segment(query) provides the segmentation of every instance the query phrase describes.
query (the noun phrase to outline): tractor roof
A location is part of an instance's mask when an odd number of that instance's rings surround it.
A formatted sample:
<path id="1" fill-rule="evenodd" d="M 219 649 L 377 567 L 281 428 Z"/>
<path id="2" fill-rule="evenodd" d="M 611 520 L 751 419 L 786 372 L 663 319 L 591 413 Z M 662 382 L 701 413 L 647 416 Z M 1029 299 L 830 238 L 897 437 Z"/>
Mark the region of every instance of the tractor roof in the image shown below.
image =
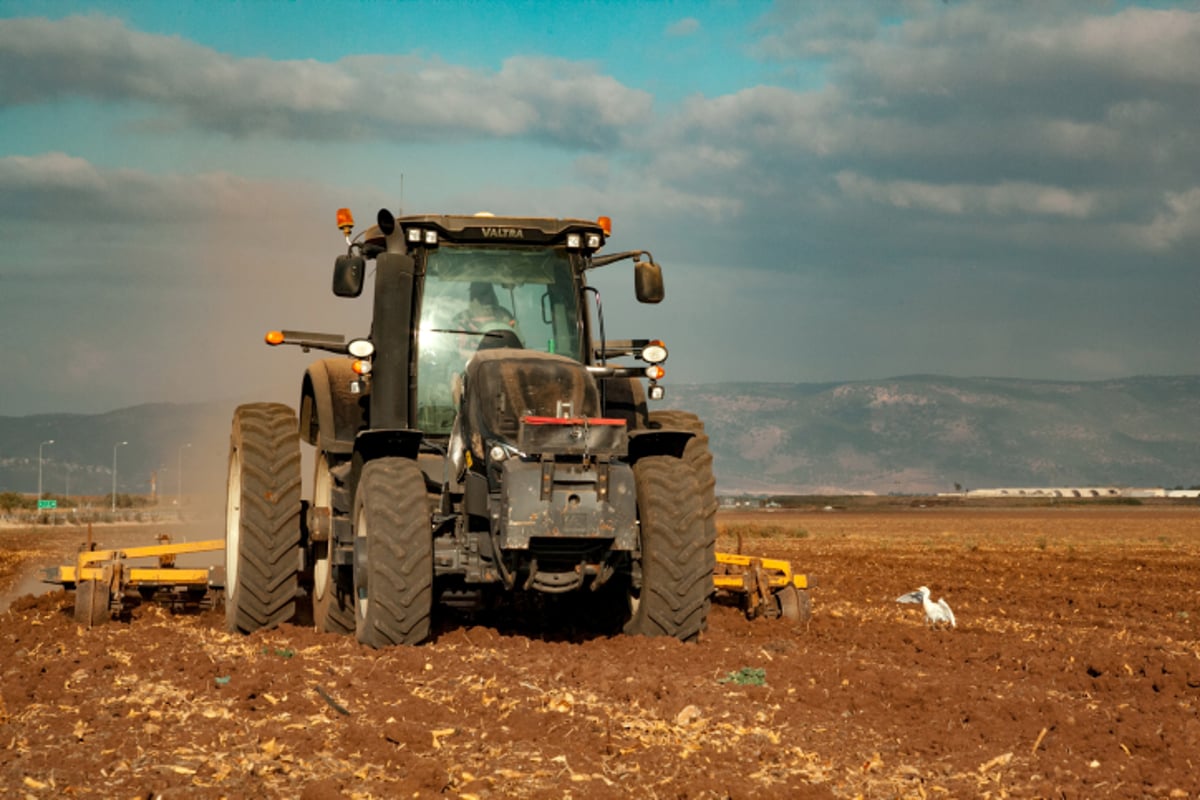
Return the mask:
<path id="1" fill-rule="evenodd" d="M 401 228 L 437 229 L 439 239 L 456 243 L 508 243 L 551 244 L 563 242 L 568 233 L 599 233 L 602 241 L 607 234 L 599 221 L 574 219 L 527 217 L 504 217 L 487 214 L 467 215 L 437 215 L 423 214 L 396 217 L 396 223 Z M 384 239 L 377 225 L 364 231 L 364 238 L 367 242 Z"/>

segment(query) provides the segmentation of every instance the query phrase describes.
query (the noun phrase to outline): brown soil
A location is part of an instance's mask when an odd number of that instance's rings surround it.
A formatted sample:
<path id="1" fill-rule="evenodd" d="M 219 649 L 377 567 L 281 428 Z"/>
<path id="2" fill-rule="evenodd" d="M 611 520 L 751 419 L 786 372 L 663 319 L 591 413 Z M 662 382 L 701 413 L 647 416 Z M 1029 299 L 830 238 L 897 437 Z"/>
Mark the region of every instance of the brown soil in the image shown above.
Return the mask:
<path id="1" fill-rule="evenodd" d="M 175 614 L 156 606 L 139 607 L 129 620 L 86 631 L 75 626 L 67 593 L 21 597 L 0 620 L 0 795 L 7 797 L 577 797 L 1197 797 L 1200 792 L 1200 509 L 1113 507 L 1004 510 L 925 509 L 721 515 L 726 550 L 741 531 L 745 551 L 788 558 L 820 579 L 809 626 L 745 618 L 733 607 L 717 606 L 702 642 L 555 635 L 537 625 L 492 627 L 448 621 L 429 645 L 372 651 L 346 639 L 291 626 L 246 637 L 224 633 L 221 613 Z M 83 537 L 79 530 L 0 530 L 0 592 L 35 565 L 63 560 Z M 955 631 L 928 630 L 919 607 L 893 601 L 923 583 L 952 604 L 959 623 Z M 99 541 L 157 533 L 98 530 Z M 743 685 L 760 668 L 766 684 Z"/>

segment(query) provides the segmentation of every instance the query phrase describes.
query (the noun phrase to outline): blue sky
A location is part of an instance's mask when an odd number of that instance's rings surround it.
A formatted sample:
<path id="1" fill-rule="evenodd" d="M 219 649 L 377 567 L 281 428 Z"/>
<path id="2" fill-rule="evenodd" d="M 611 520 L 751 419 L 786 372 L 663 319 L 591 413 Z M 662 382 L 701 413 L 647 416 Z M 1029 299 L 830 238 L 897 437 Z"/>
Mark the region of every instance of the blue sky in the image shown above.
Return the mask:
<path id="1" fill-rule="evenodd" d="M 598 275 L 613 336 L 661 336 L 671 348 L 667 382 L 753 381 L 824 382 L 920 373 L 1074 379 L 1200 373 L 1200 295 L 1200 4 L 939 2 L 489 3 L 29 3 L 0 0 L 0 372 L 0 415 L 102 411 L 143 402 L 252 397 L 291 401 L 308 355 L 265 349 L 260 334 L 273 326 L 364 334 L 366 305 L 329 295 L 329 267 L 342 246 L 332 212 L 347 205 L 364 221 L 381 205 L 410 212 L 475 212 L 614 218 L 613 249 L 648 248 L 664 266 L 668 299 L 659 307 L 637 307 L 627 264 Z"/>

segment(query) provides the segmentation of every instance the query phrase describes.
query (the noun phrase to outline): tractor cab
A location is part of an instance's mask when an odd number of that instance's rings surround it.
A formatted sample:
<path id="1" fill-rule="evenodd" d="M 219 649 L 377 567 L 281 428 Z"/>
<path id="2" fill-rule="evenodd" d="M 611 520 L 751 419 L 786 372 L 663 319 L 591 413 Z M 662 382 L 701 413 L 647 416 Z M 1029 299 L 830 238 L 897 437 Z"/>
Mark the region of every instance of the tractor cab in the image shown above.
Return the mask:
<path id="1" fill-rule="evenodd" d="M 448 433 L 454 410 L 451 394 L 452 382 L 475 354 L 497 349 L 523 349 L 535 353 L 558 354 L 582 363 L 582 312 L 574 281 L 574 271 L 569 254 L 563 249 L 543 245 L 488 247 L 444 243 L 423 253 L 425 275 L 416 334 L 417 388 L 416 426 L 428 436 Z"/>

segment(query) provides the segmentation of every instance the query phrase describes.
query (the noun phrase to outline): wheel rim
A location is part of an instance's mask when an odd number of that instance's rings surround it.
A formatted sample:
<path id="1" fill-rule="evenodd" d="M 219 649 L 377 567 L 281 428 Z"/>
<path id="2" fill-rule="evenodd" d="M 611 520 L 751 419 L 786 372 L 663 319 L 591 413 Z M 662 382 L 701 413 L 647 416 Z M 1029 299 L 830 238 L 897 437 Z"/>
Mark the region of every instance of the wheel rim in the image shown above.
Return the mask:
<path id="1" fill-rule="evenodd" d="M 365 622 L 369 609 L 369 590 L 366 567 L 359 569 L 356 557 L 354 582 L 355 586 L 355 614 L 360 621 Z M 369 532 L 368 528 L 367 515 L 364 508 L 360 506 L 356 515 L 354 528 L 357 545 L 362 546 L 368 541 Z M 360 538 L 363 542 L 359 543 Z"/>
<path id="2" fill-rule="evenodd" d="M 226 593 L 231 596 L 236 593 L 238 582 L 238 570 L 240 538 L 241 487 L 241 468 L 239 451 L 234 449 L 230 456 L 227 491 L 225 560 L 226 564 Z"/>
<path id="3" fill-rule="evenodd" d="M 323 601 L 330 587 L 331 565 L 331 542 L 327 539 L 322 548 L 318 543 L 314 549 L 313 575 L 314 581 L 314 596 L 317 601 Z M 318 453 L 314 477 L 313 508 L 330 508 L 332 501 L 332 480 L 327 460 L 323 455 Z M 332 530 L 328 533 L 332 537 Z"/>

